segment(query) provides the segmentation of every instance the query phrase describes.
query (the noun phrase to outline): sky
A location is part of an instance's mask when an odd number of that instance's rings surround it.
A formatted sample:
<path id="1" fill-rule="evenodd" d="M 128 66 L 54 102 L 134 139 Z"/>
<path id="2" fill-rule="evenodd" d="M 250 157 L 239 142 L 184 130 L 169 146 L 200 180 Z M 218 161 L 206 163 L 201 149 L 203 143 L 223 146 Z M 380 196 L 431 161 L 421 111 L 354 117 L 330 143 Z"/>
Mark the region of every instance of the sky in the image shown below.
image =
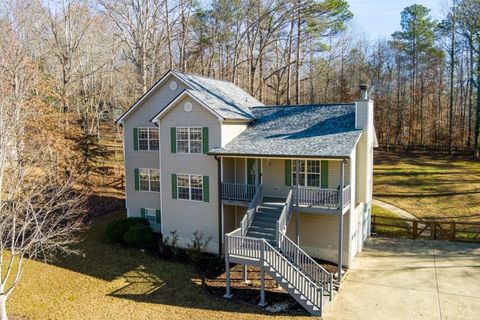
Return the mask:
<path id="1" fill-rule="evenodd" d="M 420 4 L 432 10 L 431 14 L 435 19 L 440 20 L 443 15 L 443 9 L 448 0 L 347 0 L 350 5 L 350 9 L 354 15 L 354 25 L 362 31 L 365 31 L 372 39 L 389 38 L 392 33 L 400 29 L 400 14 L 403 9 L 413 4 Z"/>

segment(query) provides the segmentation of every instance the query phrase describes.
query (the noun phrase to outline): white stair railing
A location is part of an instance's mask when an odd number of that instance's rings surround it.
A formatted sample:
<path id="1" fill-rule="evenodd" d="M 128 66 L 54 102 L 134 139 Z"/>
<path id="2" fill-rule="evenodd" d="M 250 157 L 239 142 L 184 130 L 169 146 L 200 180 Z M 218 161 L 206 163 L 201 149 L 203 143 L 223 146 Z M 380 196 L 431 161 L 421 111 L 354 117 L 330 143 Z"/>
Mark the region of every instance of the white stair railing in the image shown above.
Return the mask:
<path id="1" fill-rule="evenodd" d="M 259 185 L 252 200 L 247 209 L 247 211 L 240 223 L 242 236 L 246 235 L 247 230 L 251 224 L 256 213 L 258 205 L 263 201 L 263 185 Z"/>
<path id="2" fill-rule="evenodd" d="M 243 257 L 251 259 L 257 259 L 261 265 L 268 267 L 282 278 L 284 282 L 280 285 L 289 285 L 293 290 L 293 292 L 297 291 L 301 297 L 303 297 L 314 306 L 318 308 L 321 316 L 323 301 L 323 295 L 324 288 L 303 272 L 298 266 L 294 264 L 286 257 L 264 239 L 253 238 L 240 236 L 240 228 L 226 235 L 227 254 L 239 257 Z M 298 295 L 296 298 L 301 299 Z"/>
<path id="3" fill-rule="evenodd" d="M 277 245 L 282 253 L 285 255 L 296 265 L 308 276 L 318 284 L 322 286 L 327 292 L 331 301 L 333 296 L 332 292 L 333 288 L 333 274 L 329 272 L 319 264 L 312 258 L 303 250 L 296 244 L 284 234 L 280 232 L 276 234 L 279 241 L 277 241 Z"/>
<path id="4" fill-rule="evenodd" d="M 277 244 L 280 239 L 278 238 L 278 234 L 283 233 L 285 232 L 288 224 L 291 218 L 293 211 L 292 200 L 293 202 L 293 190 L 290 190 L 287 197 L 285 204 L 280 215 L 276 225 L 276 233 L 277 237 L 276 238 Z"/>

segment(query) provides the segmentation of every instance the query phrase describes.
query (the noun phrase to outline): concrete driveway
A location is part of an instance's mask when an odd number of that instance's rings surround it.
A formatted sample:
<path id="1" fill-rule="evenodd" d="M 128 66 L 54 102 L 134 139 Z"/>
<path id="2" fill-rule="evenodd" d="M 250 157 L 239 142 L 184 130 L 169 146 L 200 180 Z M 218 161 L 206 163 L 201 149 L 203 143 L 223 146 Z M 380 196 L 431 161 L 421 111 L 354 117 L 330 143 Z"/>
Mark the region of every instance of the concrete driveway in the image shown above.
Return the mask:
<path id="1" fill-rule="evenodd" d="M 480 319 L 480 245 L 456 242 L 441 241 L 371 238 L 348 272 L 340 291 L 334 299 L 325 309 L 324 319 L 431 319 Z"/>

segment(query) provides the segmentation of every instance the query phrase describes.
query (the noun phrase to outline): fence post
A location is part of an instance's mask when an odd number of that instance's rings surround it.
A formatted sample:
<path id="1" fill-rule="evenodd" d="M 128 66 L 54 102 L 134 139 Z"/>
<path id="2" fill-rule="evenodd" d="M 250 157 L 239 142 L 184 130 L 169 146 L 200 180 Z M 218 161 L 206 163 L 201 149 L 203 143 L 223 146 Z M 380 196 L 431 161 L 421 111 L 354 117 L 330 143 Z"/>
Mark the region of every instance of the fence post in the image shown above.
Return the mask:
<path id="1" fill-rule="evenodd" d="M 453 220 L 450 224 L 450 240 L 455 241 L 456 237 L 456 222 L 454 221 Z"/>
<path id="2" fill-rule="evenodd" d="M 418 230 L 418 221 L 416 220 L 413 221 L 412 230 L 412 238 L 415 239 L 417 238 Z"/>
<path id="3" fill-rule="evenodd" d="M 232 296 L 230 288 L 230 274 L 229 257 L 229 253 L 228 249 L 229 245 L 228 240 L 229 240 L 227 235 L 225 235 L 224 246 L 225 244 L 225 255 L 226 275 L 226 292 L 224 296 L 223 297 L 230 299 Z"/>
<path id="4" fill-rule="evenodd" d="M 265 263 L 264 259 L 265 257 L 265 240 L 261 240 L 260 266 L 261 286 L 261 297 L 260 302 L 258 305 L 262 307 L 266 306 L 265 297 L 265 269 L 264 271 Z"/>

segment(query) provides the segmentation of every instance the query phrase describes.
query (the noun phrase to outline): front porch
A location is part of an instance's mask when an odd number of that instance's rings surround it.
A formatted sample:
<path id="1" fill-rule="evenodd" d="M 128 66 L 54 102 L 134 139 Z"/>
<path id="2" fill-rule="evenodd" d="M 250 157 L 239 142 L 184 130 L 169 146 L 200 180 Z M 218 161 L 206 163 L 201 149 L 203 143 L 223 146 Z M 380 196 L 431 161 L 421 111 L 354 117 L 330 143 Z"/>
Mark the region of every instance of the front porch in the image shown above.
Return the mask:
<path id="1" fill-rule="evenodd" d="M 342 196 L 339 189 L 326 189 L 314 187 L 292 187 L 293 203 L 294 208 L 297 208 L 303 212 L 322 213 L 328 214 L 338 212 L 342 206 L 344 212 L 350 208 L 351 198 L 351 187 L 348 185 L 343 188 Z M 249 202 L 251 202 L 259 186 L 246 184 L 232 183 L 225 183 L 221 182 L 221 199 L 223 204 L 247 207 Z M 285 202 L 287 197 L 277 196 L 264 196 L 264 201 L 273 202 Z M 343 206 L 339 205 L 342 198 Z"/>
<path id="2" fill-rule="evenodd" d="M 290 159 L 221 157 L 221 188 L 220 197 L 223 204 L 247 207 L 252 200 L 259 186 L 262 186 L 264 197 L 275 198 L 280 202 L 284 202 L 288 195 L 292 190 L 293 205 L 303 212 L 329 214 L 344 213 L 349 210 L 352 197 L 352 190 L 350 185 L 351 169 L 349 161 L 344 162 L 340 159 Z"/>

